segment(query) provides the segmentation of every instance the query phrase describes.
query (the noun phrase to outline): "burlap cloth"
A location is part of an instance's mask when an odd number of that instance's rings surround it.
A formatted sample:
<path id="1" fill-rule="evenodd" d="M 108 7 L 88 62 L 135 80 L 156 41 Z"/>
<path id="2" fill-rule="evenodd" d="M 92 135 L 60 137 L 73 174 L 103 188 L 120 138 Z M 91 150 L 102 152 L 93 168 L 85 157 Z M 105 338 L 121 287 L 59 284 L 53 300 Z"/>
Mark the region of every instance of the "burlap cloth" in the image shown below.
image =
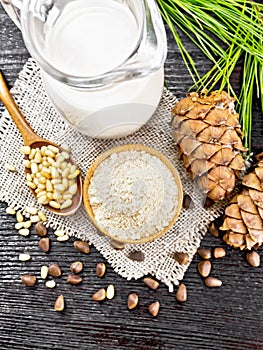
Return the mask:
<path id="1" fill-rule="evenodd" d="M 117 140 L 104 140 L 92 139 L 76 131 L 67 125 L 57 113 L 49 101 L 43 88 L 40 70 L 33 60 L 29 59 L 19 76 L 12 90 L 13 95 L 20 108 L 34 130 L 41 136 L 57 143 L 65 143 L 71 147 L 73 156 L 81 171 L 83 179 L 94 159 L 106 150 L 117 145 L 131 143 L 141 143 L 159 150 L 173 162 L 181 177 L 184 192 L 190 195 L 194 202 L 194 209 L 183 209 L 175 225 L 167 234 L 153 242 L 139 245 L 128 245 L 121 251 L 112 248 L 107 237 L 99 235 L 94 227 L 90 222 L 83 207 L 72 217 L 60 217 L 46 211 L 48 219 L 48 225 L 54 229 L 63 228 L 71 235 L 89 241 L 108 261 L 117 273 L 127 279 L 138 278 L 148 274 L 155 276 L 169 287 L 169 291 L 173 291 L 173 287 L 181 280 L 200 244 L 201 239 L 207 231 L 208 224 L 222 213 L 222 204 L 215 205 L 208 209 L 202 208 L 202 198 L 192 183 L 182 163 L 178 158 L 178 154 L 174 146 L 171 124 L 171 107 L 176 103 L 176 98 L 165 89 L 160 104 L 155 114 L 147 124 L 134 134 L 128 137 Z M 0 200 L 7 202 L 9 206 L 22 210 L 27 206 L 38 206 L 26 185 L 22 157 L 19 148 L 23 143 L 22 138 L 6 110 L 1 117 L 0 122 Z M 188 252 L 190 259 L 188 265 L 179 265 L 173 258 L 174 251 Z M 135 250 L 141 250 L 145 255 L 145 260 L 141 262 L 133 261 L 128 258 L 128 253 Z M 19 169 L 17 173 L 8 172 L 3 166 L 7 162 L 14 165 Z"/>

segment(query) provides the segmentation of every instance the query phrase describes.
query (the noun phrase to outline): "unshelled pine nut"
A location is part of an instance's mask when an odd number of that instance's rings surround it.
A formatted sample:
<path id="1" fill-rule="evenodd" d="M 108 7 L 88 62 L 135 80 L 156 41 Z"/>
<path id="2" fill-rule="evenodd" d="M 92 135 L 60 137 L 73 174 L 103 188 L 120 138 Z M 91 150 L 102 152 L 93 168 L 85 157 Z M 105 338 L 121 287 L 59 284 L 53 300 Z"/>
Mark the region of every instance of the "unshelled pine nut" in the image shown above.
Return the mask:
<path id="1" fill-rule="evenodd" d="M 178 287 L 176 294 L 176 300 L 180 302 L 185 302 L 187 299 L 187 290 L 185 285 L 184 284 L 180 284 Z"/>
<path id="2" fill-rule="evenodd" d="M 101 278 L 102 277 L 105 275 L 106 270 L 106 266 L 105 264 L 101 262 L 102 263 L 98 263 L 96 267 L 96 275 Z"/>
<path id="3" fill-rule="evenodd" d="M 157 300 L 155 303 L 154 301 L 151 305 L 150 303 L 149 310 L 150 314 L 154 317 L 156 317 L 158 315 L 160 307 L 160 304 Z"/>
<path id="4" fill-rule="evenodd" d="M 174 254 L 174 258 L 179 264 L 184 265 L 188 264 L 189 260 L 189 255 L 187 253 L 181 252 L 175 252 Z"/>
<path id="5" fill-rule="evenodd" d="M 64 297 L 65 296 L 61 295 L 56 299 L 54 306 L 55 311 L 56 311 L 60 312 L 64 310 L 65 304 Z"/>
<path id="6" fill-rule="evenodd" d="M 44 226 L 42 222 L 38 222 L 35 226 L 35 229 L 38 235 L 42 237 L 47 235 L 47 230 L 46 226 Z"/>
<path id="7" fill-rule="evenodd" d="M 95 293 L 93 294 L 92 299 L 96 301 L 103 301 L 106 297 L 106 293 L 105 289 L 102 288 L 100 289 Z"/>
<path id="8" fill-rule="evenodd" d="M 254 251 L 250 252 L 246 254 L 246 259 L 249 264 L 253 267 L 258 267 L 260 264 L 260 257 L 258 253 Z"/>
<path id="9" fill-rule="evenodd" d="M 149 277 L 145 277 L 147 278 L 143 278 L 145 279 L 143 280 L 146 285 L 150 288 L 154 290 L 156 290 L 159 286 L 159 282 Z"/>
<path id="10" fill-rule="evenodd" d="M 222 285 L 222 281 L 216 278 L 212 277 L 210 277 L 210 276 L 206 278 L 205 281 L 205 285 L 209 287 L 220 287 Z"/>
<path id="11" fill-rule="evenodd" d="M 219 231 L 214 222 L 212 222 L 209 227 L 209 231 L 211 234 L 212 235 L 215 237 L 219 237 Z"/>
<path id="12" fill-rule="evenodd" d="M 47 253 L 49 251 L 50 247 L 50 239 L 45 237 L 43 239 L 42 237 L 39 241 L 39 247 L 43 252 Z"/>
<path id="13" fill-rule="evenodd" d="M 199 248 L 197 251 L 197 252 L 201 258 L 202 257 L 204 259 L 210 259 L 211 257 L 211 251 L 208 249 L 203 248 Z"/>
<path id="14" fill-rule="evenodd" d="M 21 275 L 21 280 L 24 285 L 30 287 L 35 285 L 37 281 L 36 277 L 34 275 L 24 274 L 25 275 Z"/>
<path id="15" fill-rule="evenodd" d="M 199 262 L 198 266 L 198 270 L 200 274 L 202 277 L 206 277 L 210 274 L 212 266 L 210 261 L 208 260 L 203 260 Z"/>
<path id="16" fill-rule="evenodd" d="M 127 302 L 128 309 L 130 309 L 130 310 L 135 308 L 138 304 L 139 299 L 137 294 L 133 293 L 132 293 L 130 294 L 129 294 Z"/>
<path id="17" fill-rule="evenodd" d="M 69 274 L 67 278 L 67 282 L 74 285 L 79 284 L 82 282 L 82 277 L 81 277 L 77 275 Z"/>
<path id="18" fill-rule="evenodd" d="M 75 274 L 77 274 L 81 272 L 82 272 L 83 268 L 83 263 L 79 261 L 75 261 L 77 262 L 73 262 L 70 266 L 70 271 Z"/>
<path id="19" fill-rule="evenodd" d="M 53 277 L 60 277 L 62 274 L 60 266 L 56 263 L 51 263 L 48 268 L 48 274 L 52 276 Z"/>
<path id="20" fill-rule="evenodd" d="M 213 253 L 215 258 L 221 258 L 225 256 L 226 254 L 226 252 L 224 248 L 220 247 L 216 247 L 215 249 L 214 247 L 214 251 Z"/>
<path id="21" fill-rule="evenodd" d="M 73 244 L 76 249 L 85 254 L 91 253 L 90 252 L 90 248 L 88 243 L 84 241 L 78 240 L 76 242 L 75 240 Z"/>

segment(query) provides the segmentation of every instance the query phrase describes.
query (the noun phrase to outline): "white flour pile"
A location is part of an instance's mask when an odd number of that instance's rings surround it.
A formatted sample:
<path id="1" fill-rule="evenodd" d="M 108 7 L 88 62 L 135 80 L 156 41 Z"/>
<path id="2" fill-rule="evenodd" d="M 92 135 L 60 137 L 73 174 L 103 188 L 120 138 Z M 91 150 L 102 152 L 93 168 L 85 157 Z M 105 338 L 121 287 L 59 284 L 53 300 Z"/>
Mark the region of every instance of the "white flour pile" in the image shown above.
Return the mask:
<path id="1" fill-rule="evenodd" d="M 133 150 L 135 151 L 125 151 L 113 154 L 100 163 L 100 164 L 95 170 L 88 190 L 89 200 L 97 225 L 102 229 L 108 231 L 110 235 L 123 239 L 129 239 L 136 240 L 156 234 L 168 226 L 176 213 L 178 204 L 178 188 L 174 177 L 170 169 L 158 158 L 146 152 Z"/>

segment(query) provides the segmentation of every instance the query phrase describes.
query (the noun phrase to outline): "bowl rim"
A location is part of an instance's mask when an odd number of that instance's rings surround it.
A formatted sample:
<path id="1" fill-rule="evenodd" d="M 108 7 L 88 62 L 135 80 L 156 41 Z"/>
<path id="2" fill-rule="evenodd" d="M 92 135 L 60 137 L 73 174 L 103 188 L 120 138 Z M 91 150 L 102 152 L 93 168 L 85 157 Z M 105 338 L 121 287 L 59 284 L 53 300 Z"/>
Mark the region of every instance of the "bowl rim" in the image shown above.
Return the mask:
<path id="1" fill-rule="evenodd" d="M 178 172 L 171 161 L 159 151 L 153 148 L 146 146 L 142 144 L 126 144 L 111 148 L 98 156 L 91 165 L 86 175 L 84 182 L 83 200 L 85 209 L 91 221 L 98 230 L 108 237 L 115 241 L 127 244 L 140 244 L 150 242 L 156 239 L 161 237 L 171 229 L 175 223 L 179 216 L 182 208 L 183 198 L 183 189 L 181 180 Z M 176 211 L 168 226 L 165 227 L 160 231 L 150 236 L 141 238 L 137 240 L 129 239 L 122 239 L 118 237 L 110 235 L 108 231 L 100 227 L 97 223 L 94 217 L 93 211 L 89 201 L 88 190 L 90 183 L 90 181 L 96 169 L 100 163 L 110 156 L 115 153 L 120 153 L 125 151 L 144 151 L 156 157 L 162 161 L 168 168 L 171 172 L 175 180 L 177 186 L 178 192 L 178 202 L 177 206 Z"/>

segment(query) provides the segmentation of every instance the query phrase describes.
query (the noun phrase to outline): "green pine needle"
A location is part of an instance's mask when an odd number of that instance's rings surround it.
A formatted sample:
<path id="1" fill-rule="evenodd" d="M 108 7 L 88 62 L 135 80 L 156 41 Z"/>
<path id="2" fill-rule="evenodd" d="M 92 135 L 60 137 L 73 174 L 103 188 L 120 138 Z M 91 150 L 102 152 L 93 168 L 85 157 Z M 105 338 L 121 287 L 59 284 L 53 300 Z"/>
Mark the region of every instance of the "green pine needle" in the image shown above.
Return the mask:
<path id="1" fill-rule="evenodd" d="M 174 37 L 187 68 L 194 82 L 194 86 L 198 91 L 205 88 L 210 91 L 219 85 L 219 90 L 226 89 L 237 98 L 237 109 L 240 114 L 242 129 L 244 137 L 243 140 L 244 146 L 251 150 L 251 135 L 252 125 L 253 103 L 255 96 L 261 101 L 262 113 L 263 113 L 263 24 L 263 4 L 258 1 L 248 0 L 211 0 L 207 1 L 201 0 L 157 0 L 162 17 L 168 25 Z M 194 62 L 184 45 L 180 35 L 179 30 L 190 38 L 190 39 L 214 65 L 203 77 L 200 77 L 197 70 Z M 241 90 L 237 97 L 231 85 L 230 80 L 231 75 L 237 64 L 242 60 L 243 64 L 243 74 Z M 216 42 L 213 37 L 217 38 Z"/>

